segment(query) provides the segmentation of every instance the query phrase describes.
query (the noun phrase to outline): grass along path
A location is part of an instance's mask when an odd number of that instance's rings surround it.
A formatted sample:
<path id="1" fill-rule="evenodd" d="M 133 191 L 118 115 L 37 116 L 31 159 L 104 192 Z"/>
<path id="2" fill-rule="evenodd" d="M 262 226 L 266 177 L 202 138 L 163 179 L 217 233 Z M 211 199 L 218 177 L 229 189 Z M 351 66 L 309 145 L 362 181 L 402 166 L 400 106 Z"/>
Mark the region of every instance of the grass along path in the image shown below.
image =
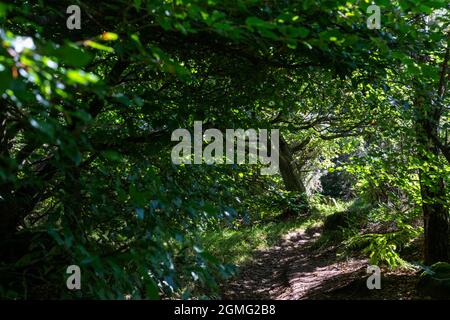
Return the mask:
<path id="1" fill-rule="evenodd" d="M 336 257 L 336 247 L 330 247 L 319 251 L 314 244 L 319 237 L 319 229 L 314 228 L 306 231 L 300 230 L 292 231 L 283 236 L 280 244 L 273 247 L 255 252 L 253 261 L 241 267 L 239 275 L 223 287 L 223 299 L 278 299 L 287 300 L 310 299 L 412 299 L 417 298 L 415 291 L 416 276 L 413 271 L 400 269 L 394 270 L 382 269 L 382 290 L 369 290 L 366 285 L 367 274 L 366 269 L 368 263 L 366 258 L 357 256 L 340 259 Z"/>
<path id="2" fill-rule="evenodd" d="M 412 299 L 416 298 L 414 286 L 417 278 L 413 271 L 402 269 L 391 270 L 387 268 L 382 269 L 382 290 L 369 290 L 366 285 L 367 274 L 366 269 L 368 262 L 366 257 L 357 255 L 349 256 L 338 255 L 338 249 L 336 245 L 319 246 L 323 218 L 335 211 L 345 210 L 347 206 L 334 207 L 317 210 L 310 216 L 291 220 L 254 226 L 243 230 L 225 230 L 215 236 L 209 244 L 211 249 L 220 250 L 222 259 L 238 265 L 239 273 L 222 287 L 222 298 L 227 299 L 280 299 L 287 300 L 310 299 Z"/>

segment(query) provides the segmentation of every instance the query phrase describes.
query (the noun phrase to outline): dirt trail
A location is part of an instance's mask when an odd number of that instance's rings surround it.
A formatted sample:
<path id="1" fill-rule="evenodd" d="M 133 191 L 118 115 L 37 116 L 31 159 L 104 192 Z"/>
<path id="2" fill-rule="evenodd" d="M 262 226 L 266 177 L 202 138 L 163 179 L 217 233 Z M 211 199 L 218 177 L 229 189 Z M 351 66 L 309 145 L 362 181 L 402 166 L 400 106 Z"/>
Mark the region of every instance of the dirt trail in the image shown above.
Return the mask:
<path id="1" fill-rule="evenodd" d="M 324 250 L 319 250 L 312 246 L 320 235 L 316 229 L 308 231 L 294 231 L 287 234 L 282 238 L 279 245 L 265 250 L 257 251 L 251 263 L 241 267 L 241 271 L 237 277 L 224 286 L 223 299 L 277 299 L 288 300 L 311 299 L 411 299 L 415 297 L 414 291 L 415 276 L 409 271 L 393 271 L 383 270 L 382 283 L 382 290 L 369 290 L 366 285 L 367 273 L 366 275 L 367 260 L 363 258 L 353 257 L 343 260 L 336 257 L 337 250 L 334 246 Z"/>

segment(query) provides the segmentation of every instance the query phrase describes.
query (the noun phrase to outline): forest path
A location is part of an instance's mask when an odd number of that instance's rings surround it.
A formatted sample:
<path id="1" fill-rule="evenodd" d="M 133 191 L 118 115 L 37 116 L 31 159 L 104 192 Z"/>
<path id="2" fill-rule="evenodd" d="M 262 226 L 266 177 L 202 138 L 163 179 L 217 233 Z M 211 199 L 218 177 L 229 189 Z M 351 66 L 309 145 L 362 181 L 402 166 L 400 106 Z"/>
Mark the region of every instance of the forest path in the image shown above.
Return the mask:
<path id="1" fill-rule="evenodd" d="M 414 290 L 415 278 L 410 271 L 394 271 L 383 272 L 382 281 L 382 290 L 369 290 L 366 285 L 366 280 L 369 275 L 366 273 L 367 259 L 358 257 L 348 257 L 344 259 L 337 259 L 337 248 L 331 247 L 324 249 L 319 249 L 313 245 L 320 235 L 318 228 L 306 231 L 300 230 L 292 231 L 283 236 L 279 245 L 263 250 L 256 251 L 252 262 L 241 267 L 238 276 L 225 285 L 223 292 L 223 299 L 273 299 L 288 300 L 311 299 L 410 299 L 415 297 Z"/>

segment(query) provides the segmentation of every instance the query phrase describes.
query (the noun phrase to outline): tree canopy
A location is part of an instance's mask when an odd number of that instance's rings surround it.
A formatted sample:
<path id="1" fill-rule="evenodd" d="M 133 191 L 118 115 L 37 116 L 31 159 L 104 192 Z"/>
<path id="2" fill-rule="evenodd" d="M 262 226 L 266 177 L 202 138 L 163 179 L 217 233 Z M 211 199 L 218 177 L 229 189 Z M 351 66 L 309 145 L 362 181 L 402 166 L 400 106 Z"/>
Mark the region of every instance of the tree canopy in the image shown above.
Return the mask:
<path id="1" fill-rule="evenodd" d="M 133 0 L 88 1 L 14 0 L 0 3 L 0 295 L 9 298 L 41 297 L 123 299 L 127 294 L 137 299 L 220 297 L 220 284 L 237 270 L 234 262 L 209 249 L 204 239 L 220 229 L 240 230 L 288 214 L 311 214 L 318 193 L 346 200 L 360 198 L 373 207 L 377 221 L 387 220 L 396 222 L 395 234 L 371 233 L 366 251 L 375 263 L 400 264 L 399 244 L 423 235 L 423 266 L 449 261 L 450 150 L 449 129 L 449 5 L 447 0 L 375 0 L 381 11 L 381 28 L 368 28 L 371 1 L 347 0 L 262 1 L 258 0 Z M 260 165 L 176 165 L 171 162 L 172 132 L 180 128 L 192 129 L 195 121 L 202 121 L 204 128 L 220 129 L 259 128 L 280 130 L 280 174 L 271 176 L 260 175 Z M 83 291 L 68 291 L 65 287 L 66 267 L 74 264 L 82 267 Z M 70 5 L 77 5 L 81 11 L 80 29 L 69 29 Z"/>

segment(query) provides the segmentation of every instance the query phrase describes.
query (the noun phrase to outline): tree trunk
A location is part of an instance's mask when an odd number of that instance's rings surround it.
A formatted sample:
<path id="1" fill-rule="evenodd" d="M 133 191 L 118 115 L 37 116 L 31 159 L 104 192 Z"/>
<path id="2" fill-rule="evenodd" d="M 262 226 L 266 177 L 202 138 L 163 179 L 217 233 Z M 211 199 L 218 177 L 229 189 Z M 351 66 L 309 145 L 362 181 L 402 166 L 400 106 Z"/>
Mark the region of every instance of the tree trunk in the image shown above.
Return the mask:
<path id="1" fill-rule="evenodd" d="M 424 259 L 426 264 L 429 265 L 439 261 L 448 261 L 449 257 L 448 252 L 448 226 L 449 222 L 448 217 L 448 212 L 443 203 L 442 203 L 445 196 L 445 190 L 442 178 L 438 178 L 431 182 L 429 174 L 425 179 L 423 171 L 420 174 L 421 193 L 423 202 L 422 207 L 424 223 Z M 424 180 L 428 181 L 424 184 Z M 429 184 L 433 184 L 436 183 L 434 186 Z"/>
<path id="2" fill-rule="evenodd" d="M 80 168 L 75 166 L 68 168 L 65 174 L 65 189 L 67 192 L 64 198 L 64 220 L 67 227 L 71 230 L 77 230 L 79 233 L 79 220 L 81 217 L 82 207 L 82 203 L 80 175 Z"/>
<path id="3" fill-rule="evenodd" d="M 446 191 L 443 178 L 432 165 L 420 169 L 419 174 L 422 202 L 422 207 L 424 223 L 424 259 L 426 264 L 430 265 L 439 261 L 448 261 L 449 257 L 448 251 L 449 247 L 449 213 L 446 204 Z M 430 133 L 437 136 L 440 116 L 439 110 L 435 110 L 432 105 L 424 106 L 425 99 L 420 96 L 416 100 L 416 128 L 419 157 L 424 164 L 431 161 L 439 156 L 439 148 L 435 145 L 430 137 Z"/>
<path id="4" fill-rule="evenodd" d="M 14 213 L 16 210 L 9 205 L 11 203 L 10 199 L 12 195 L 11 192 L 11 183 L 7 183 L 6 181 L 0 181 L 0 241 L 4 241 L 10 234 L 12 229 L 14 232 Z M 6 167 L 6 161 L 9 157 L 8 139 L 7 136 L 6 115 L 5 111 L 1 111 L 0 116 L 0 165 Z M 2 103 L 1 107 L 4 108 L 7 107 Z"/>
<path id="5" fill-rule="evenodd" d="M 281 134 L 280 136 L 280 171 L 286 190 L 291 191 L 295 191 L 303 193 L 306 193 L 306 189 L 295 167 L 292 152 L 289 146 Z"/>

